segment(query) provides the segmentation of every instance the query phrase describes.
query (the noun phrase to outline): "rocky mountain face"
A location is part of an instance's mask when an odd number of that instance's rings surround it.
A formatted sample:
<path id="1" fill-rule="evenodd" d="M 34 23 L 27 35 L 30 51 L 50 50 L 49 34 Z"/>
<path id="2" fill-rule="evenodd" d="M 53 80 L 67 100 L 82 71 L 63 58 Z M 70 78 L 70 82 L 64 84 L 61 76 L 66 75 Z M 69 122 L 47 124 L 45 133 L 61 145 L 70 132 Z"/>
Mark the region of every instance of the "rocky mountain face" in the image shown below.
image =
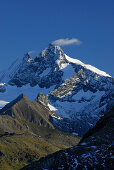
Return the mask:
<path id="1" fill-rule="evenodd" d="M 55 129 L 51 122 L 52 117 L 51 116 L 52 112 L 47 109 L 36 100 L 32 102 L 23 94 L 19 96 L 14 100 L 6 105 L 5 106 L 5 107 L 0 110 L 0 169 L 5 169 L 9 170 L 14 169 L 19 169 L 23 167 L 29 163 L 33 161 L 38 160 L 42 157 L 55 152 L 61 149 L 69 148 L 69 147 L 73 146 L 79 142 L 80 138 L 71 134 L 66 133 L 59 131 Z"/>
<path id="2" fill-rule="evenodd" d="M 52 122 L 54 127 L 67 132 L 76 133 L 82 136 L 91 128 L 92 128 L 99 119 L 104 114 L 111 109 L 114 104 L 114 80 L 111 76 L 100 70 L 90 65 L 85 64 L 80 61 L 76 59 L 71 58 L 65 54 L 61 48 L 52 44 L 50 44 L 46 49 L 41 52 L 39 56 L 34 59 L 32 59 L 28 53 L 22 58 L 20 58 L 14 62 L 8 70 L 0 75 L 1 84 L 0 89 L 0 99 L 8 102 L 12 99 L 7 100 L 7 96 L 11 96 L 16 94 L 21 91 L 26 91 L 24 93 L 28 96 L 36 95 L 40 103 L 52 111 L 56 112 L 59 117 L 53 116 Z"/>
<path id="3" fill-rule="evenodd" d="M 33 103 L 23 94 L 22 94 L 19 96 L 14 100 L 3 107 L 0 111 L 0 115 L 8 115 L 14 118 L 21 119 L 26 121 L 31 122 L 44 127 L 53 128 L 54 130 L 54 128 L 50 121 L 51 119 L 51 112 L 36 101 L 33 102 Z"/>
<path id="4" fill-rule="evenodd" d="M 42 158 L 38 161 L 34 162 L 27 166 L 23 168 L 23 170 L 27 170 L 31 169 L 40 170 L 45 169 L 49 170 L 56 169 L 56 170 L 61 169 L 70 169 L 68 170 L 75 169 L 103 169 L 110 170 L 114 169 L 114 135 L 113 137 L 114 131 L 114 106 L 111 111 L 101 118 L 92 129 L 87 132 L 78 145 L 69 149 L 63 150 L 47 156 L 48 157 Z"/>

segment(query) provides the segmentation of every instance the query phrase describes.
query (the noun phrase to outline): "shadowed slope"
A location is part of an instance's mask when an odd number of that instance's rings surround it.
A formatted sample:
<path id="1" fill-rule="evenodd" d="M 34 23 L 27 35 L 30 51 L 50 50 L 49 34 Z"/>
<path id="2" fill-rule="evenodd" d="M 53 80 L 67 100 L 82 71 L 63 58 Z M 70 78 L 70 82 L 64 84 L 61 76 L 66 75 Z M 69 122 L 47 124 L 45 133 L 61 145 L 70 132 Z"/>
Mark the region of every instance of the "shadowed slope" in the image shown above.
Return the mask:
<path id="1" fill-rule="evenodd" d="M 42 158 L 37 162 L 35 162 L 24 168 L 22 169 L 27 170 L 33 169 L 36 170 L 49 169 L 47 170 L 58 169 L 94 169 L 92 168 L 99 169 L 107 169 L 109 170 L 114 169 L 114 156 L 113 158 L 114 151 L 113 153 L 114 147 L 114 136 L 113 138 L 114 130 L 114 108 L 112 108 L 111 112 L 108 113 L 98 121 L 94 128 L 91 129 L 84 137 L 81 141 L 78 146 L 67 149 L 66 150 L 57 152 L 44 158 Z"/>

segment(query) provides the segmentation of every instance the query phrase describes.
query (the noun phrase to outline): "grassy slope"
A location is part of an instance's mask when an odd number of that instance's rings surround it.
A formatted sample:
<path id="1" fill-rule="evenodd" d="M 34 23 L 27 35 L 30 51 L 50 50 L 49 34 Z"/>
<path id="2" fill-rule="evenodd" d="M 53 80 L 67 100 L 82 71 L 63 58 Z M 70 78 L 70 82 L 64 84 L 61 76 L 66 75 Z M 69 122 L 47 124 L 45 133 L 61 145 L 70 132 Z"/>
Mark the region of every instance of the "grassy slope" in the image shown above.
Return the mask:
<path id="1" fill-rule="evenodd" d="M 36 160 L 47 155 L 55 152 L 61 149 L 64 149 L 75 145 L 79 143 L 80 138 L 72 135 L 61 132 L 55 129 L 54 128 L 50 121 L 50 114 L 49 110 L 48 110 L 40 104 L 35 101 L 32 104 L 31 101 L 24 95 L 22 94 L 19 96 L 13 101 L 5 106 L 4 108 L 0 110 L 0 143 L 0 170 L 19 169 L 31 162 Z"/>
<path id="2" fill-rule="evenodd" d="M 1 135 L 0 140 L 0 169 L 6 170 L 19 169 L 26 165 L 32 161 L 38 160 L 38 159 L 51 153 L 53 153 L 61 149 L 64 149 L 75 145 L 79 142 L 80 138 L 75 136 L 58 131 L 54 129 L 45 128 L 34 124 L 35 123 L 29 123 L 27 122 L 29 129 L 21 132 L 20 134 L 11 134 Z"/>

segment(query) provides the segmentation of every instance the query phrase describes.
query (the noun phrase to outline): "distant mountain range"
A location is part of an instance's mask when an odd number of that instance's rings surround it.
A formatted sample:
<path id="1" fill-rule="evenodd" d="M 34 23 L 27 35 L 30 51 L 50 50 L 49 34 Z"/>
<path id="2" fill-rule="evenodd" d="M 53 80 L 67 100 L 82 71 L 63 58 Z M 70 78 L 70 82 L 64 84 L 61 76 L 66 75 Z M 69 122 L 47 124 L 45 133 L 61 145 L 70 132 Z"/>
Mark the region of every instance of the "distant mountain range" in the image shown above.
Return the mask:
<path id="1" fill-rule="evenodd" d="M 5 71 L 0 73 L 0 107 L 2 108 L 4 105 L 13 100 L 23 92 L 30 100 L 34 100 L 38 97 L 39 102 L 52 111 L 56 112 L 58 114 L 59 118 L 53 116 L 53 124 L 57 129 L 62 130 L 67 132 L 76 133 L 82 136 L 92 127 L 94 126 L 101 116 L 111 109 L 114 104 L 114 78 L 102 71 L 90 65 L 85 64 L 80 61 L 76 59 L 71 58 L 65 54 L 61 48 L 52 44 L 48 44 L 50 45 L 44 50 L 33 60 L 28 53 L 23 57 L 21 57 L 14 61 L 10 67 Z"/>

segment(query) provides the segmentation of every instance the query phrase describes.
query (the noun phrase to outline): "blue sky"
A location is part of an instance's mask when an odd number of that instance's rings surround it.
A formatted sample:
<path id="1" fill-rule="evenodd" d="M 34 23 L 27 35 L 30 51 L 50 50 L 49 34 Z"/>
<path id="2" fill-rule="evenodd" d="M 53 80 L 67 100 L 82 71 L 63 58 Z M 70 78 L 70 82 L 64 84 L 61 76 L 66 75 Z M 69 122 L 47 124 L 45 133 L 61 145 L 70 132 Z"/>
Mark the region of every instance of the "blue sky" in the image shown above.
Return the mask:
<path id="1" fill-rule="evenodd" d="M 76 58 L 84 62 L 92 65 L 104 71 L 113 76 L 114 76 L 114 19 L 114 0 L 1 0 L 0 3 L 0 70 L 6 68 L 18 57 L 23 55 L 28 51 L 34 50 L 38 53 L 46 47 L 47 47 L 49 43 L 59 39 L 69 39 L 76 38 L 83 43 L 77 44 L 73 44 L 67 45 L 62 47 L 65 53 L 71 57 Z"/>

